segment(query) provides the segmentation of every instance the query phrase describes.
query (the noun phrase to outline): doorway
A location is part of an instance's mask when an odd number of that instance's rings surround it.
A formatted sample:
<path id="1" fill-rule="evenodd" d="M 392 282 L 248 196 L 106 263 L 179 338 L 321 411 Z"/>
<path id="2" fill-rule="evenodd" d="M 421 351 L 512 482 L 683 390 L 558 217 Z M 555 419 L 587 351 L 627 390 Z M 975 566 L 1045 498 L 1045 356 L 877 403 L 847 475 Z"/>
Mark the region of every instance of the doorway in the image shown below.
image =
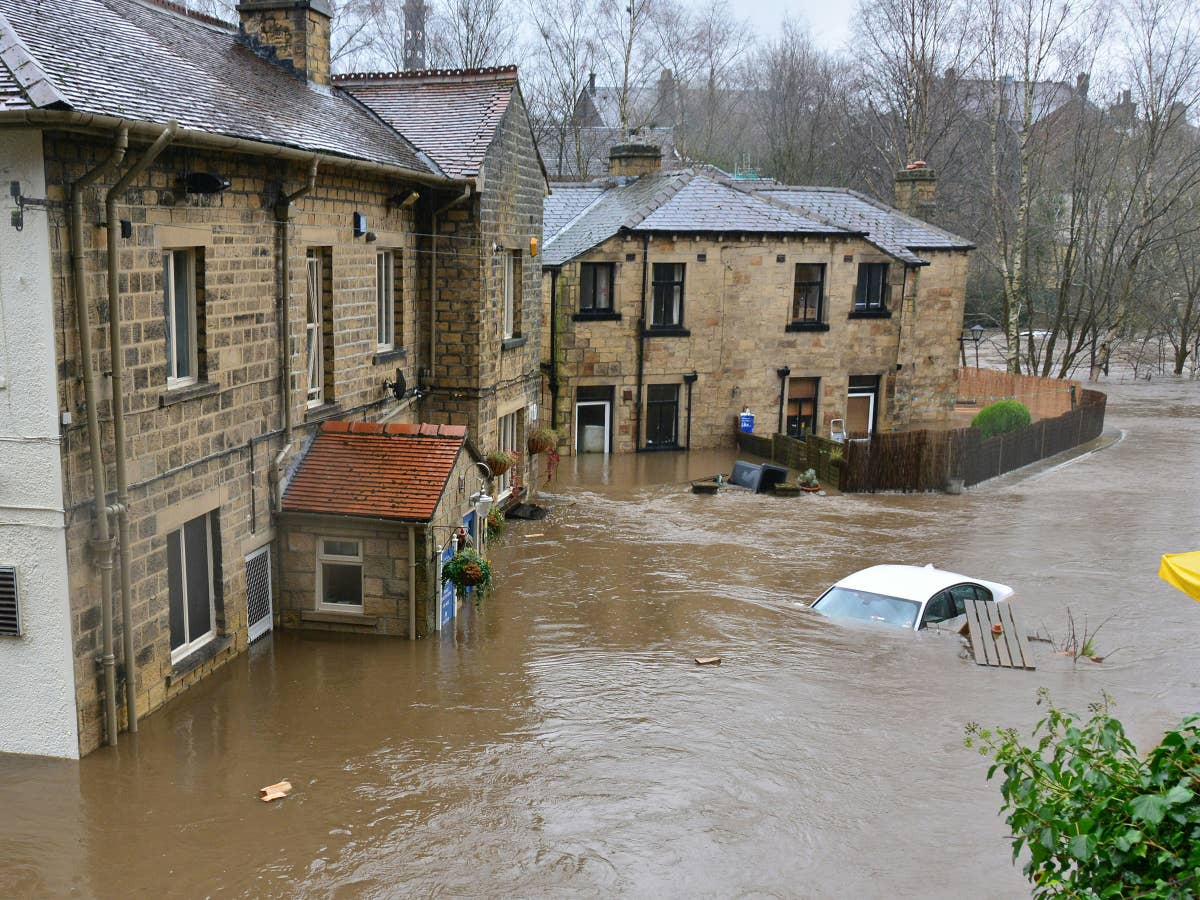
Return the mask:
<path id="1" fill-rule="evenodd" d="M 608 386 L 577 387 L 575 409 L 575 453 L 609 453 L 611 448 L 613 386 Z"/>
<path id="2" fill-rule="evenodd" d="M 875 428 L 879 378 L 875 376 L 850 376 L 846 412 L 846 433 L 849 438 L 861 438 L 871 435 Z"/>

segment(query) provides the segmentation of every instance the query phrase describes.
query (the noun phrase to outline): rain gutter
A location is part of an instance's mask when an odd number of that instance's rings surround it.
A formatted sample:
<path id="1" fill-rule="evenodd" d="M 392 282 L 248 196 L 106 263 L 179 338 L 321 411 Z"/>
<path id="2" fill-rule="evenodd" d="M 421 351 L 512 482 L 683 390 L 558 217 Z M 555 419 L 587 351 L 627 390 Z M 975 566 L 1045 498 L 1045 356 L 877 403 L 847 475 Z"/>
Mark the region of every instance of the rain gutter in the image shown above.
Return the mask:
<path id="1" fill-rule="evenodd" d="M 127 446 L 124 407 L 124 354 L 121 336 L 121 315 L 119 246 L 120 234 L 117 207 L 118 199 L 129 187 L 157 158 L 173 140 L 177 130 L 177 123 L 170 121 L 150 147 L 107 192 L 105 200 L 107 243 L 107 266 L 109 309 L 109 342 L 111 373 L 111 402 L 117 499 L 115 510 L 118 526 L 118 537 L 127 719 L 127 727 L 130 732 L 137 732 L 136 689 L 136 666 L 132 617 L 131 558 L 128 507 Z"/>
<path id="2" fill-rule="evenodd" d="M 636 380 L 635 421 L 634 452 L 641 451 L 641 427 L 643 403 L 644 362 L 646 331 L 646 317 L 648 278 L 649 233 L 643 233 L 642 284 L 639 317 L 637 325 L 637 357 Z"/>
<path id="3" fill-rule="evenodd" d="M 278 228 L 278 261 L 280 272 L 280 289 L 277 299 L 277 320 L 279 325 L 280 379 L 280 396 L 284 445 L 291 446 L 293 428 L 291 391 L 292 369 L 289 343 L 290 331 L 290 245 L 288 229 L 291 216 L 291 206 L 298 199 L 315 189 L 317 175 L 321 158 L 312 155 L 306 182 L 293 192 L 281 195 L 275 207 L 276 221 Z"/>
<path id="4" fill-rule="evenodd" d="M 107 744 L 115 746 L 117 739 L 116 680 L 113 647 L 112 569 L 114 548 L 109 526 L 106 498 L 107 494 L 98 410 L 99 396 L 93 368 L 93 352 L 87 299 L 83 233 L 83 192 L 102 176 L 119 165 L 124 158 L 128 144 L 128 128 L 122 125 L 118 128 L 111 157 L 83 175 L 71 186 L 70 237 L 73 287 L 82 374 L 85 394 L 86 421 L 94 498 L 93 521 L 94 532 L 90 542 L 93 560 L 101 575 L 102 643 L 101 659 L 105 685 L 105 738 Z"/>
<path id="5" fill-rule="evenodd" d="M 416 543 L 416 526 L 408 525 L 408 534 L 409 577 L 408 581 L 409 599 L 408 621 L 409 639 L 414 642 L 417 638 L 416 630 L 417 570 Z"/>
<path id="6" fill-rule="evenodd" d="M 551 397 L 551 429 L 558 429 L 558 407 L 559 389 L 557 355 L 557 284 L 560 268 L 555 267 L 549 269 L 551 282 L 550 301 L 550 338 L 548 384 Z"/>
<path id="7" fill-rule="evenodd" d="M 183 128 L 176 131 L 175 144 L 234 152 L 269 158 L 309 162 L 316 154 L 323 163 L 352 169 L 363 172 L 445 187 L 460 187 L 464 181 L 443 175 L 423 172 L 400 165 L 361 160 L 334 154 Z M 132 122 L 116 117 L 70 111 L 50 110 L 0 111 L 0 126 L 33 126 L 39 128 L 56 128 L 94 133 L 109 133 L 118 128 L 127 128 L 131 136 L 157 139 L 164 126 L 149 122 Z"/>

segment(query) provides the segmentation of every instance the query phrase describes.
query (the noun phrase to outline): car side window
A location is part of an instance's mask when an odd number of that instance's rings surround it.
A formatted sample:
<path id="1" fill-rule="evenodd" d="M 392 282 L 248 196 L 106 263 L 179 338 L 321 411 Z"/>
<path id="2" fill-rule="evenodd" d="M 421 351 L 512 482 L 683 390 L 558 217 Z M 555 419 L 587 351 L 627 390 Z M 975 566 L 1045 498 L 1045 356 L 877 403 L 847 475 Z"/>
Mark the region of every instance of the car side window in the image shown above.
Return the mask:
<path id="1" fill-rule="evenodd" d="M 993 599 L 992 593 L 986 588 L 980 585 L 974 585 L 974 588 L 977 599 L 984 601 L 992 601 Z"/>
<path id="2" fill-rule="evenodd" d="M 965 615 L 967 603 L 976 599 L 990 599 L 990 595 L 985 591 L 986 596 L 981 596 L 978 592 L 982 590 L 979 586 L 970 584 L 961 584 L 950 589 L 951 594 L 956 612 L 955 615 Z"/>
<path id="3" fill-rule="evenodd" d="M 949 590 L 940 592 L 927 604 L 922 623 L 922 627 L 949 620 L 955 617 L 954 604 Z"/>

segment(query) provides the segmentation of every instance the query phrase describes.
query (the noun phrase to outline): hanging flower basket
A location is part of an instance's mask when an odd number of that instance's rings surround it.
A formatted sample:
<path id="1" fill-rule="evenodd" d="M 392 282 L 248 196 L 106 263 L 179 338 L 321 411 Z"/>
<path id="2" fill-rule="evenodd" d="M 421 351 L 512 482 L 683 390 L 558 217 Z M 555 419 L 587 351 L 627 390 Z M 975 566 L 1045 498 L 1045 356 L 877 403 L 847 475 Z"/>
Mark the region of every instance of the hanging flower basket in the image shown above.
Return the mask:
<path id="1" fill-rule="evenodd" d="M 484 460 L 493 476 L 500 476 L 508 472 L 515 464 L 518 458 L 515 451 L 497 451 L 487 455 Z"/>
<path id="2" fill-rule="evenodd" d="M 528 452 L 533 455 L 549 452 L 557 447 L 558 437 L 556 430 L 548 428 L 539 428 L 530 433 L 527 443 Z"/>
<path id="3" fill-rule="evenodd" d="M 476 588 L 479 594 L 485 593 L 492 587 L 492 571 L 488 561 L 472 548 L 467 548 L 458 552 L 442 566 L 442 578 L 453 583 L 460 594 L 467 588 Z"/>

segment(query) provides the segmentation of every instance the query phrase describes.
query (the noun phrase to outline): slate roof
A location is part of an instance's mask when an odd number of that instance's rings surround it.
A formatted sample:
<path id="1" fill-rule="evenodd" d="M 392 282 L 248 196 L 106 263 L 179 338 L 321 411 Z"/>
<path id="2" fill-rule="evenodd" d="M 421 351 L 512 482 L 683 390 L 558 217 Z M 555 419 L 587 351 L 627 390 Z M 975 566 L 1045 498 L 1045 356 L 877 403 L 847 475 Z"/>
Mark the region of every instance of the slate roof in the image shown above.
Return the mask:
<path id="1" fill-rule="evenodd" d="M 392 73 L 363 73 L 334 76 L 335 83 L 359 99 L 431 157 L 451 177 L 463 177 L 477 175 L 518 83 L 516 65 L 481 69 L 439 70 Z"/>
<path id="2" fill-rule="evenodd" d="M 282 499 L 284 511 L 420 522 L 431 520 L 467 438 L 465 426 L 389 424 L 334 421 L 324 423 L 299 465 Z"/>
<path id="3" fill-rule="evenodd" d="M 974 248 L 974 244 L 969 241 L 849 189 L 842 188 L 781 186 L 758 188 L 756 193 L 810 214 L 814 214 L 849 229 L 865 233 L 869 241 L 890 255 L 912 265 L 923 265 L 925 261 L 916 250 L 965 250 Z"/>
<path id="4" fill-rule="evenodd" d="M 544 202 L 543 232 L 545 239 L 543 265 L 560 265 L 589 250 L 623 230 L 638 232 L 701 232 L 823 234 L 845 234 L 848 230 L 738 189 L 726 183 L 689 169 L 633 179 L 610 179 L 585 184 L 557 185 Z"/>
<path id="5" fill-rule="evenodd" d="M 442 174 L 420 156 L 411 143 L 342 91 L 310 85 L 259 56 L 238 40 L 238 29 L 217 20 L 191 14 L 160 0 L 4 0 L 0 21 L 0 104 L 6 96 L 4 85 L 17 82 L 34 108 L 57 108 L 163 124 L 174 118 L 182 128 L 399 166 L 425 173 Z"/>
<path id="6" fill-rule="evenodd" d="M 685 170 L 635 178 L 610 178 L 585 183 L 557 184 L 544 202 L 543 234 L 545 239 L 542 265 L 562 265 L 622 231 L 643 232 L 859 235 L 891 256 L 911 265 L 927 265 L 917 250 L 972 250 L 973 243 L 846 188 L 781 186 L 765 180 L 738 181 L 720 178 L 708 170 Z"/>

